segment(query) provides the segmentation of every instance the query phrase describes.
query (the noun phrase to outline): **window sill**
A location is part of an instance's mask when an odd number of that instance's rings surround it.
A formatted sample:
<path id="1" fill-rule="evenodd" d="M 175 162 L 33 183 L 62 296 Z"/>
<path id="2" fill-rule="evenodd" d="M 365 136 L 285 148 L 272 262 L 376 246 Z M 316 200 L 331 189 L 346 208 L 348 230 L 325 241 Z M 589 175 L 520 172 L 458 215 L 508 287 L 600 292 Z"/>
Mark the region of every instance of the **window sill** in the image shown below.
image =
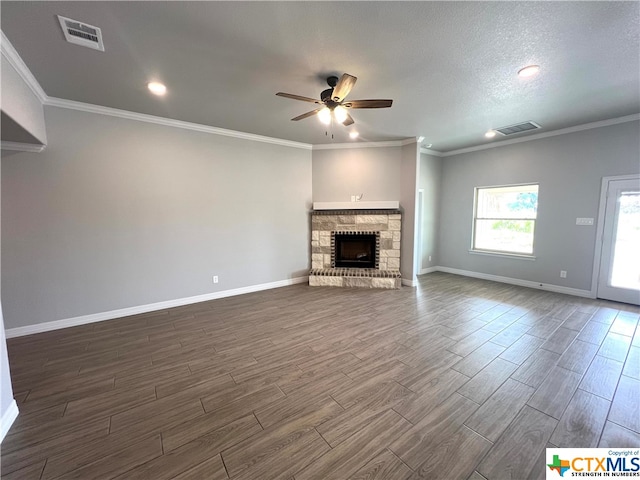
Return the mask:
<path id="1" fill-rule="evenodd" d="M 491 256 L 498 257 L 510 258 L 535 261 L 537 256 L 532 255 L 500 252 L 470 249 L 469 252 L 470 254 L 479 255 Z"/>

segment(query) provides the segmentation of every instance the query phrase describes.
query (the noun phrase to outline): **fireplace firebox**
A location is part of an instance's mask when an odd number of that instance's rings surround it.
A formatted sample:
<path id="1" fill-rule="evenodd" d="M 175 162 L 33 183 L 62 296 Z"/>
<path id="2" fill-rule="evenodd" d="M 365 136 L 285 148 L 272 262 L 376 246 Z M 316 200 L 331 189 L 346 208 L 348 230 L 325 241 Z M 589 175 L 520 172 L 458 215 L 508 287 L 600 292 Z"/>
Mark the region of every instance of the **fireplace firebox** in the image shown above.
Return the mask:
<path id="1" fill-rule="evenodd" d="M 367 268 L 374 269 L 378 268 L 379 234 L 375 232 L 334 232 L 332 238 L 332 250 L 334 263 L 333 267 L 358 268 Z"/>

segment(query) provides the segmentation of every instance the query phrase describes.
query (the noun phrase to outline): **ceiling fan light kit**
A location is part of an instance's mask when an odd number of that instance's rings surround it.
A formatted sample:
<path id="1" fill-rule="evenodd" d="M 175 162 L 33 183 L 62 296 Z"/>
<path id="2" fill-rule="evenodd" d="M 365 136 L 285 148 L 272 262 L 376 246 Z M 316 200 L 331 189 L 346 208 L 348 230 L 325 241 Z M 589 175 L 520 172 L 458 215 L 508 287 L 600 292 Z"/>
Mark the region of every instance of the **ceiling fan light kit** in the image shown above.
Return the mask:
<path id="1" fill-rule="evenodd" d="M 298 121 L 317 114 L 319 120 L 325 125 L 329 125 L 334 118 L 336 122 L 346 126 L 351 125 L 355 123 L 347 109 L 368 108 L 388 108 L 392 106 L 393 100 L 384 99 L 356 100 L 345 102 L 345 98 L 350 93 L 358 78 L 346 73 L 340 78 L 333 76 L 327 77 L 327 84 L 331 87 L 321 92 L 320 96 L 321 100 L 317 100 L 312 98 L 281 92 L 279 92 L 275 95 L 296 100 L 323 105 L 323 107 L 316 109 L 298 116 L 291 119 L 293 121 Z"/>
<path id="2" fill-rule="evenodd" d="M 330 109 L 326 107 L 324 107 L 318 111 L 317 115 L 320 122 L 328 126 L 331 122 L 332 117 L 332 113 Z"/>
<path id="3" fill-rule="evenodd" d="M 338 123 L 343 123 L 347 120 L 348 114 L 346 108 L 340 105 L 339 105 L 334 108 L 333 112 L 335 118 Z"/>

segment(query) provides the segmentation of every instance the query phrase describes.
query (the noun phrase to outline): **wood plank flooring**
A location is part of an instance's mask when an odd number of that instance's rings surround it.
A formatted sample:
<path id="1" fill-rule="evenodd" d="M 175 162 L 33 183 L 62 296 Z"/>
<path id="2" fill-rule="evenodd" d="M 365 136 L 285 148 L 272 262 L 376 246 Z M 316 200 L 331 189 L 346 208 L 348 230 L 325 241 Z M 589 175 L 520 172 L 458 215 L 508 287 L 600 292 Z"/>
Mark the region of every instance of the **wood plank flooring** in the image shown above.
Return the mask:
<path id="1" fill-rule="evenodd" d="M 293 286 L 8 340 L 13 386 L 20 413 L 1 446 L 0 469 L 3 479 L 286 479 L 290 480 L 367 479 L 389 480 L 418 479 L 476 480 L 544 478 L 545 447 L 640 447 L 640 311 L 637 307 L 546 292 L 441 273 L 420 276 L 418 287 L 392 291 Z"/>

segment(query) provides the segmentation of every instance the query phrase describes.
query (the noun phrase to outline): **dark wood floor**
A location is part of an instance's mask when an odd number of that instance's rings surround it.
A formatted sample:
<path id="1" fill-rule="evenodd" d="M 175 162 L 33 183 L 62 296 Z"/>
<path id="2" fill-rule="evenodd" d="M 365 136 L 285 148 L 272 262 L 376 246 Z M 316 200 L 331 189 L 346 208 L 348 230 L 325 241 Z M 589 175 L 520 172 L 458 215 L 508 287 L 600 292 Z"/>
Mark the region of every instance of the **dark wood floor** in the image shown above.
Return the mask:
<path id="1" fill-rule="evenodd" d="M 393 291 L 294 286 L 9 340 L 8 344 L 14 389 L 21 413 L 1 446 L 2 479 L 272 479 L 461 479 L 544 478 L 544 447 L 640 446 L 640 336 L 638 307 L 580 298 L 438 273 L 421 276 L 418 287 Z"/>

